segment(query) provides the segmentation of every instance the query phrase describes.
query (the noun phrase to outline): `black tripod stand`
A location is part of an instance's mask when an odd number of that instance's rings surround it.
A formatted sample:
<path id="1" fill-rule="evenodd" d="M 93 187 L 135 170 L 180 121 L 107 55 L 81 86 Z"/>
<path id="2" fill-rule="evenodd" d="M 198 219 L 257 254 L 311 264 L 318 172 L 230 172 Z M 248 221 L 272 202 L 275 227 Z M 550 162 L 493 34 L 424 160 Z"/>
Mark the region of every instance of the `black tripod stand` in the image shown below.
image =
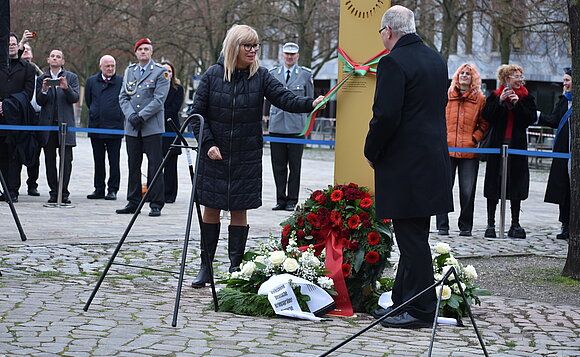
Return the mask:
<path id="1" fill-rule="evenodd" d="M 177 135 L 161 164 L 150 183 L 149 188 L 154 186 L 162 172 L 173 150 L 181 148 L 185 149 L 188 156 L 189 171 L 192 184 L 184 243 L 181 259 L 180 271 L 179 272 L 121 263 L 115 263 L 114 260 L 118 254 L 122 246 L 147 199 L 151 191 L 150 188 L 142 198 L 137 208 L 107 264 L 83 309 L 87 311 L 98 290 L 110 268 L 113 264 L 133 267 L 172 274 L 178 274 L 178 283 L 175 301 L 172 325 L 174 328 L 177 324 L 177 318 L 185 268 L 187 252 L 191 229 L 194 203 L 195 204 L 199 223 L 201 227 L 201 210 L 196 197 L 196 184 L 197 178 L 195 172 L 197 172 L 199 160 L 199 147 L 203 139 L 203 130 L 200 130 L 197 140 L 199 146 L 195 147 L 189 146 L 183 135 L 184 132 L 194 118 L 198 118 L 200 122 L 200 127 L 204 128 L 204 118 L 198 114 L 193 114 L 186 119 L 179 130 L 172 120 L 168 118 L 168 123 L 172 126 Z M 218 306 L 217 295 L 213 277 L 212 264 L 209 264 L 210 270 L 210 282 L 215 309 L 217 312 Z M 189 150 L 198 150 L 195 163 L 195 171 L 192 162 L 189 158 Z M 210 262 L 207 249 L 205 249 L 205 241 L 201 238 L 202 252 L 204 252 L 206 261 Z"/>
<path id="2" fill-rule="evenodd" d="M 477 336 L 484 355 L 488 357 L 488 353 L 483 340 L 480 334 L 466 297 L 465 293 L 460 283 L 459 277 L 455 267 L 451 267 L 443 277 L 442 279 L 436 282 L 392 310 L 360 331 L 333 347 L 329 350 L 320 355 L 320 357 L 327 356 L 338 349 L 370 329 L 388 317 L 396 315 L 402 311 L 404 307 L 421 296 L 437 286 L 441 285 L 440 292 L 437 301 L 430 342 L 428 354 L 429 357 L 432 355 L 433 344 L 434 342 L 437 324 L 437 318 L 442 297 L 442 292 L 443 284 L 450 275 L 453 274 L 461 294 L 463 300 L 465 304 L 475 332 Z"/>
<path id="3" fill-rule="evenodd" d="M 26 241 L 28 239 L 27 238 L 23 229 L 16 211 L 10 194 L 9 193 L 7 185 L 1 171 L 0 172 L 0 182 L 2 186 L 2 189 L 4 197 L 5 197 L 10 209 L 18 230 L 22 241 Z"/>

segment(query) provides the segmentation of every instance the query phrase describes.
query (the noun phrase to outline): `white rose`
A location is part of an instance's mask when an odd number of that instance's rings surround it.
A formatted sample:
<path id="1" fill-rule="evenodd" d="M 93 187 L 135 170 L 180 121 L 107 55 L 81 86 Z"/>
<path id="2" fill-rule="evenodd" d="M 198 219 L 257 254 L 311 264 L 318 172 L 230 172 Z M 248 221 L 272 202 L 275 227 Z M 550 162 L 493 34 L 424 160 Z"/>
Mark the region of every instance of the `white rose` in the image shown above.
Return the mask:
<path id="1" fill-rule="evenodd" d="M 284 260 L 283 265 L 284 270 L 291 273 L 296 271 L 299 267 L 299 265 L 297 261 L 293 258 L 288 258 Z"/>
<path id="2" fill-rule="evenodd" d="M 256 269 L 256 265 L 254 262 L 250 261 L 242 265 L 240 272 L 243 275 L 249 277 L 251 277 L 254 272 Z"/>
<path id="3" fill-rule="evenodd" d="M 320 277 L 317 279 L 317 283 L 321 288 L 326 289 L 331 289 L 334 287 L 334 283 L 332 279 L 328 277 Z"/>
<path id="4" fill-rule="evenodd" d="M 456 284 L 453 285 L 453 292 L 454 292 L 459 295 L 461 294 L 459 287 L 456 282 Z M 460 283 L 461 287 L 464 292 L 465 292 L 466 286 L 467 285 L 462 282 Z"/>
<path id="5" fill-rule="evenodd" d="M 446 265 L 450 265 L 457 266 L 459 265 L 458 260 L 453 257 L 451 257 L 446 259 L 444 264 Z"/>
<path id="6" fill-rule="evenodd" d="M 478 276 L 476 270 L 472 265 L 469 265 L 463 269 L 464 273 L 467 278 L 472 281 L 476 279 L 477 279 Z"/>
<path id="7" fill-rule="evenodd" d="M 449 253 L 451 249 L 449 245 L 449 244 L 441 242 L 440 242 L 436 244 L 434 248 L 435 252 L 439 254 L 445 254 Z"/>
<path id="8" fill-rule="evenodd" d="M 445 267 L 444 265 L 442 272 L 442 276 L 446 275 L 447 273 L 452 267 L 451 265 L 446 265 Z M 455 275 L 452 273 L 451 273 L 448 278 L 449 281 L 453 281 L 455 279 Z"/>
<path id="9" fill-rule="evenodd" d="M 268 258 L 271 263 L 275 265 L 281 265 L 284 261 L 286 258 L 285 252 L 281 251 L 274 251 L 269 254 L 269 258 Z"/>
<path id="10" fill-rule="evenodd" d="M 442 300 L 448 300 L 451 296 L 452 292 L 450 287 L 446 285 L 443 285 L 442 296 Z M 438 285 L 436 288 L 436 293 L 439 298 L 440 291 L 441 289 Z"/>
<path id="11" fill-rule="evenodd" d="M 255 257 L 254 260 L 255 262 L 260 263 L 265 265 L 266 263 L 266 257 L 262 255 Z"/>
<path id="12" fill-rule="evenodd" d="M 238 271 L 234 271 L 236 272 L 231 273 L 231 278 L 239 278 L 240 276 L 240 272 Z"/>

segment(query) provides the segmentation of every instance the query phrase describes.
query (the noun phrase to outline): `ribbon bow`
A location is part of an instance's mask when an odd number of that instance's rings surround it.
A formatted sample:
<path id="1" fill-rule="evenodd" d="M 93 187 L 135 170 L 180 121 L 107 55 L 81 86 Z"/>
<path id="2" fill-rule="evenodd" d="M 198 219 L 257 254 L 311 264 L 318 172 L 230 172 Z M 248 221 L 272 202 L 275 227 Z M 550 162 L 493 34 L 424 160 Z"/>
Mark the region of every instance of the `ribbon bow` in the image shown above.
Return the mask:
<path id="1" fill-rule="evenodd" d="M 379 62 L 381 58 L 388 54 L 388 50 L 383 50 L 362 64 L 358 64 L 351 60 L 342 48 L 338 47 L 338 59 L 344 64 L 343 68 L 343 72 L 348 73 L 344 78 L 326 93 L 323 99 L 308 116 L 305 127 L 300 135 L 304 136 L 309 135 L 313 128 L 317 113 L 321 107 L 325 106 L 332 96 L 334 96 L 338 91 L 353 75 L 364 76 L 369 73 L 372 75 L 376 75 L 376 69 L 370 66 Z"/>

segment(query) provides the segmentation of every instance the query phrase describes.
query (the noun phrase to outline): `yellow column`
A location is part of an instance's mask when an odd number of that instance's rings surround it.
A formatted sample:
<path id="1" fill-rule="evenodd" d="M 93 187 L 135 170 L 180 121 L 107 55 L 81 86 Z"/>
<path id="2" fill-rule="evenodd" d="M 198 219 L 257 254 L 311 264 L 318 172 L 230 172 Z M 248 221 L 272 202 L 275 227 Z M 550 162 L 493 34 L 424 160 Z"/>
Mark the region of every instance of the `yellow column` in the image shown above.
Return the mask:
<path id="1" fill-rule="evenodd" d="M 335 156 L 335 184 L 346 184 L 353 182 L 363 186 L 369 186 L 374 192 L 373 173 L 365 159 L 363 149 L 369 122 L 372 116 L 372 105 L 374 97 L 375 83 L 375 76 L 368 74 L 364 77 L 353 76 L 342 87 L 337 95 L 336 139 Z M 390 6 L 390 0 L 340 0 L 339 45 L 353 62 L 361 64 L 384 49 L 379 32 L 382 15 Z M 343 71 L 343 64 L 339 60 L 338 82 L 347 75 Z"/>

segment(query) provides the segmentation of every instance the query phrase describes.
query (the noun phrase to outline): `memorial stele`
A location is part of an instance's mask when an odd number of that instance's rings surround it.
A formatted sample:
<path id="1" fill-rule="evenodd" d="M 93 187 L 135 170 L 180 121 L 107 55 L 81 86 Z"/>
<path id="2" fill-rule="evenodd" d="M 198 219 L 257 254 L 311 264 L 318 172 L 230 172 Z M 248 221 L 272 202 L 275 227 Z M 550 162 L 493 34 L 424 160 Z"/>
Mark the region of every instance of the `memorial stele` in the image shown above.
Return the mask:
<path id="1" fill-rule="evenodd" d="M 334 178 L 335 184 L 346 184 L 353 182 L 359 185 L 369 187 L 374 193 L 374 175 L 364 156 L 363 149 L 369 122 L 372 116 L 372 108 L 376 79 L 374 75 L 368 74 L 364 76 L 354 75 L 344 84 L 337 94 L 335 165 Z M 341 0 L 340 5 L 339 40 L 339 46 L 354 63 L 361 64 L 385 49 L 378 31 L 380 27 L 381 19 L 386 10 L 390 7 L 390 0 Z M 338 72 L 338 83 L 348 74 L 343 71 L 343 63 L 339 61 Z"/>

